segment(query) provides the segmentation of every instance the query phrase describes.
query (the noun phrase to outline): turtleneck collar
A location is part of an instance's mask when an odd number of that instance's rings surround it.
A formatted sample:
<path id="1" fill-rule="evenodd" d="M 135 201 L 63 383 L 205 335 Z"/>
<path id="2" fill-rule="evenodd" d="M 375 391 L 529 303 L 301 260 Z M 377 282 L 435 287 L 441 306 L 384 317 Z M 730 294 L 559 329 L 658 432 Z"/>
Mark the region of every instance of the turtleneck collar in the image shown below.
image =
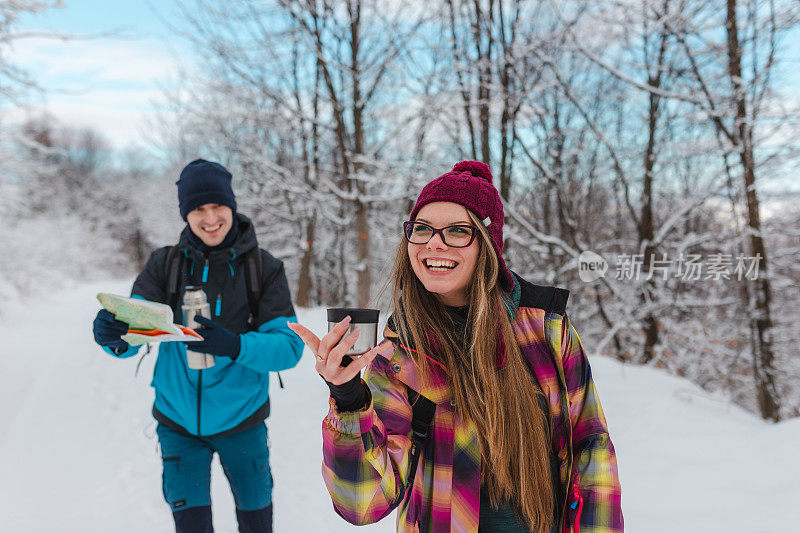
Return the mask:
<path id="1" fill-rule="evenodd" d="M 457 307 L 445 306 L 445 310 L 453 322 L 454 330 L 462 339 L 466 338 L 468 330 L 467 323 L 467 319 L 469 315 L 469 304 Z"/>
<path id="2" fill-rule="evenodd" d="M 470 309 L 470 303 L 465 305 L 456 307 L 450 306 L 445 306 L 446 311 L 454 323 L 456 332 L 463 337 L 468 330 L 467 325 L 467 321 Z M 505 309 L 509 314 L 512 321 L 516 313 L 521 297 L 521 290 L 519 282 L 515 281 L 515 285 L 511 292 L 503 293 L 502 298 Z"/>
<path id="3" fill-rule="evenodd" d="M 470 307 L 468 303 L 466 306 L 455 307 L 445 306 L 445 310 L 452 321 L 454 331 L 462 341 L 469 338 L 471 334 L 471 326 L 467 321 L 469 314 Z M 521 299 L 521 287 L 519 282 L 514 276 L 514 285 L 511 291 L 502 294 L 503 304 L 512 321 L 519 307 Z M 502 368 L 506 362 L 505 345 L 498 329 L 498 340 L 496 353 L 497 361 L 497 368 Z M 399 329 L 396 325 L 396 320 L 403 320 L 398 315 L 397 319 L 394 314 L 388 318 L 387 328 L 392 332 L 397 333 Z M 428 347 L 432 352 L 428 357 L 433 359 L 436 351 L 436 346 Z M 409 341 L 398 341 L 409 343 Z"/>
<path id="4" fill-rule="evenodd" d="M 224 240 L 218 245 L 211 247 L 206 244 L 190 230 L 192 229 L 187 225 L 187 233 L 189 245 L 200 251 L 206 257 L 213 252 L 230 248 L 239 236 L 238 222 L 235 216 L 234 217 L 233 223 Z"/>

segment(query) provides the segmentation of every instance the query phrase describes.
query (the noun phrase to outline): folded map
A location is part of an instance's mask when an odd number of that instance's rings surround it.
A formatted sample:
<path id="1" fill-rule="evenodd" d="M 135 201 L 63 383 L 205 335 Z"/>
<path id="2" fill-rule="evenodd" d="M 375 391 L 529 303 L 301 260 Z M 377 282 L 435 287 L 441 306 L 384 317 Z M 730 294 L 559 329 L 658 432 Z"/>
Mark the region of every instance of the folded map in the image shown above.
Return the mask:
<path id="1" fill-rule="evenodd" d="M 97 298 L 105 309 L 114 314 L 117 320 L 127 323 L 129 327 L 128 332 L 120 338 L 132 346 L 136 346 L 151 342 L 188 341 L 196 341 L 203 340 L 202 336 L 190 328 L 174 323 L 173 310 L 167 305 L 160 303 L 136 298 L 132 298 L 106 293 L 98 293 Z"/>

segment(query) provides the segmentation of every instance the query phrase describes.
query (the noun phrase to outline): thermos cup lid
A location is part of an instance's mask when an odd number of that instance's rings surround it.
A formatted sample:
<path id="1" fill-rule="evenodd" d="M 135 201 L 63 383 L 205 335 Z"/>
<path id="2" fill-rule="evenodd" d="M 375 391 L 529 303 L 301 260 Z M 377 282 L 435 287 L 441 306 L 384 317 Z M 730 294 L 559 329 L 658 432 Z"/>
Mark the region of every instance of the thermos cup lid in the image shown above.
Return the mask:
<path id="1" fill-rule="evenodd" d="M 195 306 L 207 304 L 208 300 L 206 294 L 202 288 L 193 286 L 187 286 L 184 293 L 183 298 L 183 304 L 187 306 Z"/>
<path id="2" fill-rule="evenodd" d="M 327 318 L 328 322 L 339 322 L 347 316 L 351 316 L 351 323 L 357 324 L 378 323 L 379 315 L 380 311 L 377 309 L 353 308 L 329 308 L 327 311 Z"/>

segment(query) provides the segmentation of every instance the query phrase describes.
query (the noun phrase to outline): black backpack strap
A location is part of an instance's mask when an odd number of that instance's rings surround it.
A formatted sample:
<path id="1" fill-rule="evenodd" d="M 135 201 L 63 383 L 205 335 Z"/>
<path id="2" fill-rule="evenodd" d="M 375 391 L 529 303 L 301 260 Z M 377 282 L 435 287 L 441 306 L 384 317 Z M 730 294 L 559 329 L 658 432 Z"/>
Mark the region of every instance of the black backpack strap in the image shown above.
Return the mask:
<path id="1" fill-rule="evenodd" d="M 423 447 L 428 440 L 430 430 L 433 420 L 436 406 L 434 402 L 421 395 L 416 391 L 407 386 L 407 395 L 412 408 L 412 435 L 411 454 L 409 464 L 409 474 L 405 487 L 399 492 L 393 505 L 398 505 L 403 499 L 406 493 L 413 485 L 417 469 L 419 458 Z"/>
<path id="2" fill-rule="evenodd" d="M 245 279 L 248 304 L 250 308 L 250 316 L 248 319 L 248 329 L 252 331 L 257 329 L 257 320 L 259 312 L 259 302 L 261 297 L 262 287 L 262 258 L 259 247 L 256 247 L 245 253 L 244 261 Z M 280 388 L 285 388 L 280 373 L 276 372 L 278 379 Z"/>
<path id="3" fill-rule="evenodd" d="M 165 277 L 166 281 L 165 292 L 165 303 L 170 306 L 174 313 L 177 314 L 177 306 L 180 287 L 183 256 L 178 245 L 170 247 L 167 256 L 165 266 Z"/>
<path id="4" fill-rule="evenodd" d="M 256 324 L 259 311 L 259 302 L 261 295 L 261 274 L 262 260 L 259 248 L 256 247 L 245 253 L 244 264 L 248 304 L 251 312 L 248 322 L 248 327 L 251 331 L 256 329 Z"/>

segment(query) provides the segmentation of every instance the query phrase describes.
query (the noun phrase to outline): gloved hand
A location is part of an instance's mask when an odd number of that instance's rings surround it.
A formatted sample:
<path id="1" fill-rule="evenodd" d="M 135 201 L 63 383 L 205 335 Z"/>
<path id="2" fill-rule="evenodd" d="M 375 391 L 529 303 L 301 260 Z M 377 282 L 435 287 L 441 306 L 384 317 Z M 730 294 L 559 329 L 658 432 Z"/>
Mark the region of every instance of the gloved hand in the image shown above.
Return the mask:
<path id="1" fill-rule="evenodd" d="M 203 326 L 196 331 L 204 338 L 204 341 L 184 342 L 188 349 L 196 352 L 207 353 L 212 355 L 228 357 L 235 360 L 238 357 L 241 346 L 240 336 L 217 324 L 211 320 L 201 316 L 195 316 L 195 321 Z"/>
<path id="2" fill-rule="evenodd" d="M 93 323 L 93 330 L 94 338 L 97 344 L 111 348 L 116 355 L 127 351 L 129 347 L 128 343 L 122 340 L 121 336 L 127 333 L 129 326 L 125 323 L 116 319 L 115 315 L 105 309 L 101 309 L 98 313 Z"/>

